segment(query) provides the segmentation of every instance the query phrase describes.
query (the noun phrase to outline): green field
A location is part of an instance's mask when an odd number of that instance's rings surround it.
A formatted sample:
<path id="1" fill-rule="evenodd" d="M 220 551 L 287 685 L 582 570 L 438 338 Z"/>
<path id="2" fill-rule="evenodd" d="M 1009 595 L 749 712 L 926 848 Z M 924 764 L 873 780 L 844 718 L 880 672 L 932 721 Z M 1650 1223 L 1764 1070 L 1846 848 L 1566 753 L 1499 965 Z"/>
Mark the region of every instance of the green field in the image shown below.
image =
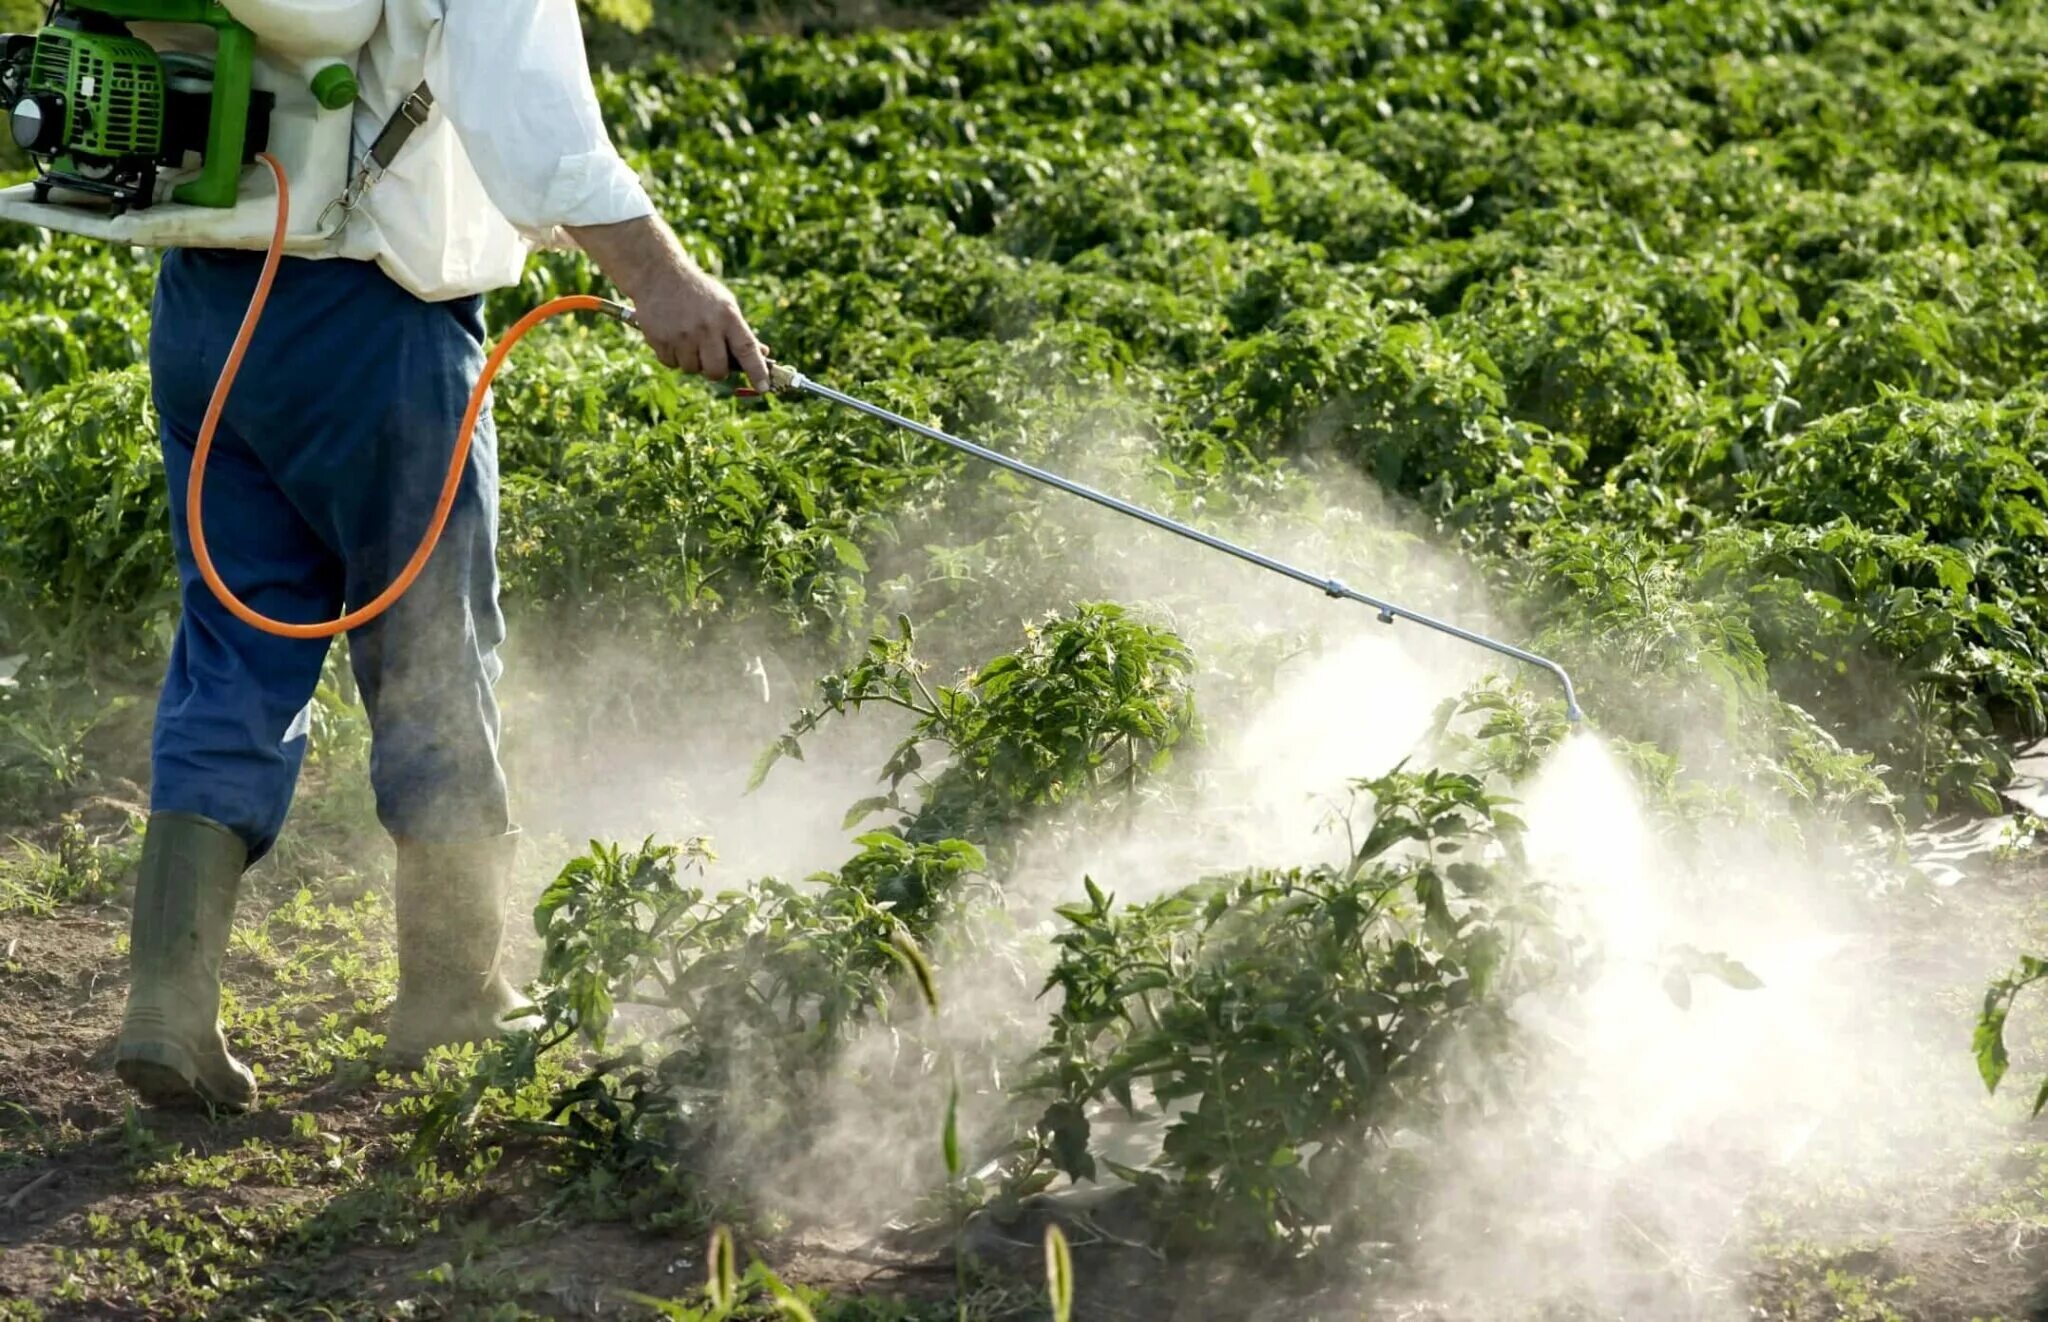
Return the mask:
<path id="1" fill-rule="evenodd" d="M 229 962 L 229 1037 L 264 1079 L 260 1111 L 222 1119 L 137 1112 L 104 1069 L 125 990 L 125 901 L 146 806 L 150 704 L 178 606 L 144 355 L 154 258 L 0 226 L 0 1023 L 0 1316 L 663 1316 L 982 1319 L 1055 1317 L 1047 1228 L 1072 1248 L 1076 1318 L 2026 1319 L 2048 1270 L 2048 1147 L 2030 1114 L 2048 1050 L 2024 955 L 2048 948 L 2039 821 L 2015 807 L 2015 757 L 2048 729 L 2048 6 L 1925 0 L 1181 0 L 993 6 L 702 6 L 587 5 L 609 123 L 694 255 L 728 282 L 776 357 L 826 382 L 1391 598 L 1557 657 L 1576 678 L 1591 730 L 1572 732 L 1550 678 L 1172 540 L 821 402 L 753 401 L 665 373 L 620 326 L 556 323 L 526 342 L 496 389 L 504 475 L 508 760 L 526 836 L 519 963 L 547 1012 L 543 1030 L 394 1075 L 378 1057 L 394 980 L 387 856 L 364 781 L 370 735 L 336 649 L 287 839 L 251 878 Z M 603 289 L 582 258 L 551 253 L 489 303 L 495 328 L 552 294 Z M 716 1227 L 733 1235 L 735 1284 L 705 1260 Z M 1957 879 L 1934 844 L 1975 830 Z"/>

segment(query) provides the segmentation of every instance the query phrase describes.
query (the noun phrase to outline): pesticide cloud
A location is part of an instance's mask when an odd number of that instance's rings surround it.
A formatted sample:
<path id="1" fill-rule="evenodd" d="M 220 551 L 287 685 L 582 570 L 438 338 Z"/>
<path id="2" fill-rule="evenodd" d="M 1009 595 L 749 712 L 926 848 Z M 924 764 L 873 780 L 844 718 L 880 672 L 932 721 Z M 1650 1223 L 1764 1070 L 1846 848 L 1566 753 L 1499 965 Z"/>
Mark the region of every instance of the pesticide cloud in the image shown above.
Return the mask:
<path id="1" fill-rule="evenodd" d="M 1533 871 L 1553 888 L 1566 932 L 1591 956 L 1591 981 L 1516 1005 L 1515 1016 L 1541 1045 L 1522 1107 L 1455 1128 L 1425 1200 L 1407 1306 L 1412 1316 L 1510 1316 L 1546 1298 L 1638 1316 L 1739 1317 L 1742 1283 L 1732 1276 L 1757 1188 L 1811 1188 L 1846 1175 L 1912 1182 L 1987 1131 L 1977 1089 L 1954 1046 L 1968 1030 L 1905 1008 L 1880 958 L 1887 940 L 1840 899 L 1854 885 L 1757 829 L 1736 829 L 1686 852 L 1663 840 L 1615 755 L 1593 734 L 1571 737 L 1517 793 Z M 1026 499 L 902 529 L 890 606 L 915 607 L 917 547 L 984 548 L 983 566 L 1018 563 L 1018 545 L 1051 548 L 1023 578 L 942 583 L 951 610 L 922 629 L 919 650 L 961 666 L 986 655 L 1023 621 L 1088 598 L 1152 604 L 1197 652 L 1265 666 L 1269 683 L 1216 674 L 1201 686 L 1211 734 L 1191 782 L 1113 827 L 1076 832 L 1053 819 L 1027 841 L 1008 887 L 1018 924 L 1045 934 L 1086 875 L 1127 902 L 1143 901 L 1209 874 L 1342 860 L 1351 781 L 1384 773 L 1420 750 L 1440 705 L 1509 663 L 1412 625 L 1383 626 L 1371 614 L 1087 506 Z M 827 725 L 754 796 L 742 792 L 756 754 L 782 727 L 831 656 L 738 628 L 709 635 L 681 661 L 653 660 L 625 643 L 592 647 L 580 691 L 528 701 L 524 756 L 577 772 L 547 785 L 542 829 L 557 840 L 709 834 L 721 857 L 717 882 L 832 868 L 854 852 L 844 806 L 876 790 L 875 771 L 905 726 L 879 709 Z M 907 1215 L 944 1174 L 935 1136 L 946 1109 L 942 1062 L 985 1062 L 1028 1047 L 1045 966 L 941 968 L 944 1009 L 936 1021 L 873 1027 L 847 1051 L 796 1141 L 733 1151 L 734 1169 L 765 1203 L 811 1224 L 876 1224 Z M 1486 608 L 1483 592 L 1359 479 L 1320 473 L 1316 509 L 1276 503 L 1203 513 L 1204 526 L 1485 632 L 1527 636 Z M 650 671 L 669 689 L 699 694 L 706 719 L 654 731 L 627 696 Z M 968 1133 L 999 1131 L 1009 1104 L 971 1070 L 963 1108 Z M 1743 990 L 1687 965 L 1687 949 L 1735 959 L 1764 985 Z M 1130 493 L 1130 472 L 1104 459 L 1089 479 Z M 1673 730 L 1700 729 L 1697 713 L 1671 712 Z"/>
<path id="2" fill-rule="evenodd" d="M 1418 1316 L 1517 1316 L 1537 1300 L 1564 1300 L 1614 1316 L 1731 1319 L 1749 1316 L 1739 1265 L 1759 1193 L 1812 1197 L 1827 1189 L 1876 1188 L 1916 1202 L 1901 1213 L 1908 1224 L 1936 1214 L 1937 1175 L 1995 1140 L 1996 1130 L 1958 1044 L 1968 1040 L 1967 1018 L 1915 1009 L 1883 955 L 1896 934 L 1860 922 L 1841 901 L 1853 883 L 1821 871 L 1789 848 L 1739 833 L 1690 858 L 1659 842 L 1625 769 L 1594 734 L 1571 738 L 1523 791 L 1532 865 L 1555 885 L 1568 927 L 1600 957 L 1589 986 L 1518 1005 L 1517 1017 L 1547 1042 L 1523 1108 L 1474 1124 L 1461 1140 L 1454 1177 L 1433 1188 Z M 1737 958 L 1763 985 L 1741 990 L 1714 976 L 1679 976 L 1689 947 Z"/>
<path id="3" fill-rule="evenodd" d="M 847 805 L 874 791 L 874 771 L 904 725 L 885 709 L 828 725 L 812 738 L 803 761 L 785 761 L 759 794 L 746 792 L 753 763 L 810 693 L 811 678 L 833 664 L 826 649 L 775 635 L 767 627 L 741 624 L 710 633 L 687 651 L 655 655 L 623 637 L 586 636 L 570 684 L 551 661 L 514 656 L 509 669 L 515 715 L 508 732 L 515 784 L 529 787 L 521 807 L 527 834 L 549 841 L 556 858 L 592 839 L 711 838 L 725 880 L 764 876 L 800 878 L 844 861 L 851 833 L 841 823 Z"/>
<path id="4" fill-rule="evenodd" d="M 1184 753 L 1197 772 L 1190 785 L 1112 828 L 1076 833 L 1054 819 L 1028 840 L 1008 884 L 1018 925 L 1048 934 L 1086 875 L 1135 903 L 1208 875 L 1263 864 L 1310 864 L 1344 857 L 1346 844 L 1329 819 L 1348 804 L 1352 778 L 1386 771 L 1414 749 L 1438 705 L 1487 672 L 1487 657 L 1416 627 L 1383 625 L 1369 612 L 1085 505 L 1031 500 L 1013 506 L 1015 519 L 992 524 L 983 510 L 903 529 L 901 546 L 969 547 L 992 538 L 1041 541 L 1057 553 L 1022 559 L 1004 544 L 988 560 L 1036 567 L 992 582 L 940 585 L 996 609 L 964 609 L 920 628 L 919 650 L 957 669 L 1013 644 L 1023 623 L 1087 599 L 1145 603 L 1186 637 L 1198 659 L 1242 652 L 1271 677 L 1250 686 L 1219 672 L 1199 686 L 1212 733 L 1209 747 Z M 509 708 L 516 782 L 531 786 L 524 821 L 558 858 L 590 839 L 709 836 L 719 858 L 713 887 L 767 875 L 795 878 L 838 865 L 855 852 L 846 806 L 878 791 L 877 770 L 905 728 L 899 713 L 878 707 L 829 723 L 805 741 L 805 760 L 781 762 L 758 794 L 743 793 L 753 761 L 811 695 L 807 678 L 831 666 L 831 654 L 741 626 L 707 631 L 687 653 L 663 658 L 623 640 L 581 638 L 575 685 L 552 684 L 553 672 L 513 658 L 511 677 L 535 676 Z M 871 1222 L 902 1213 L 932 1182 L 944 1088 L 874 1091 L 918 1051 L 987 1058 L 984 1024 L 1043 1028 L 1042 962 L 1020 966 L 941 968 L 944 1013 L 909 1039 L 885 1024 L 846 1054 L 831 1099 L 796 1154 L 733 1153 L 772 1206 Z M 1420 607 L 1450 611 L 1474 600 L 1417 538 L 1367 510 L 1370 489 L 1357 482 L 1358 505 L 1333 504 L 1321 519 L 1261 508 L 1205 518 L 1204 525 L 1371 585 L 1402 569 Z M 650 704 L 650 690 L 684 695 L 681 722 Z M 970 1123 L 991 1123 L 1001 1100 L 984 1091 Z M 876 555 L 877 578 L 905 571 Z M 1026 1055 L 1034 1043 L 1021 1039 L 1005 1048 Z"/>

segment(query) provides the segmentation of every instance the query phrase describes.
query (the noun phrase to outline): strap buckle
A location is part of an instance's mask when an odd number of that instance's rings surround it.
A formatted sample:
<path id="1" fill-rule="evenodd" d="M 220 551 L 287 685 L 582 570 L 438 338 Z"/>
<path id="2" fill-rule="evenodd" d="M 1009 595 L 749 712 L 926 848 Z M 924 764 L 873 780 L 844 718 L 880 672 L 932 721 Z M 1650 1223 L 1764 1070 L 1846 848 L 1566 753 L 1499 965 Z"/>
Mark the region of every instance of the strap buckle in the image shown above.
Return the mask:
<path id="1" fill-rule="evenodd" d="M 429 84 L 421 83 L 403 99 L 365 155 L 361 164 L 341 193 L 324 208 L 317 223 L 320 230 L 327 231 L 338 210 L 341 222 L 332 231 L 339 234 L 364 198 L 386 174 L 391 163 L 415 131 L 427 124 L 434 106 L 434 98 Z"/>
<path id="2" fill-rule="evenodd" d="M 413 129 L 422 127 L 430 116 L 434 103 L 426 85 L 422 83 L 406 96 L 395 113 L 395 117 L 401 116 L 410 122 Z"/>

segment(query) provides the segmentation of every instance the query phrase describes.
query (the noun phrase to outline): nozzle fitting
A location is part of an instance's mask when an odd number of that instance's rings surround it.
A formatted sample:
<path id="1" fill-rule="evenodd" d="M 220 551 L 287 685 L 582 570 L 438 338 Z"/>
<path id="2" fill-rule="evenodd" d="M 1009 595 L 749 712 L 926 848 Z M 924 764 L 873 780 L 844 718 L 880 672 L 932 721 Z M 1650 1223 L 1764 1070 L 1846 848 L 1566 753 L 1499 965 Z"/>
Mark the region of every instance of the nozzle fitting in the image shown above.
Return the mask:
<path id="1" fill-rule="evenodd" d="M 769 366 L 769 377 L 764 387 L 758 389 L 751 385 L 742 386 L 734 393 L 743 398 L 754 398 L 777 394 L 789 393 L 802 389 L 806 383 L 806 378 L 789 365 L 770 361 Z"/>

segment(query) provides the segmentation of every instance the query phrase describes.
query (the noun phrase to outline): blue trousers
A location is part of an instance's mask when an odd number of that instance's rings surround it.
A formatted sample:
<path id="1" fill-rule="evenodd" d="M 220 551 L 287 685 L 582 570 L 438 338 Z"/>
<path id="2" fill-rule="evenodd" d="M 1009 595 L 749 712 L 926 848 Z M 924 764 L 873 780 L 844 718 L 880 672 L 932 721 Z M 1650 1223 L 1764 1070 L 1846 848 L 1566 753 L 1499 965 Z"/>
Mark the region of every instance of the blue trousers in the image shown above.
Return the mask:
<path id="1" fill-rule="evenodd" d="M 204 476 L 204 524 L 209 551 L 226 584 L 259 613 L 288 622 L 325 621 L 381 592 L 403 567 L 430 520 L 460 419 L 484 359 L 480 300 L 427 304 L 403 290 L 369 262 L 286 259 L 223 416 Z M 231 617 L 199 577 L 184 513 L 197 430 L 261 267 L 260 254 L 175 249 L 165 255 L 156 289 L 150 356 L 183 602 L 154 729 L 152 810 L 199 814 L 234 829 L 258 857 L 275 843 L 290 806 L 306 746 L 306 723 L 329 644 L 269 636 Z M 349 657 L 373 730 L 371 773 L 381 823 L 394 837 L 444 843 L 500 835 L 509 828 L 494 690 L 504 632 L 495 559 L 497 483 L 496 435 L 487 412 L 477 429 L 452 517 L 423 575 L 388 614 L 349 635 Z"/>

